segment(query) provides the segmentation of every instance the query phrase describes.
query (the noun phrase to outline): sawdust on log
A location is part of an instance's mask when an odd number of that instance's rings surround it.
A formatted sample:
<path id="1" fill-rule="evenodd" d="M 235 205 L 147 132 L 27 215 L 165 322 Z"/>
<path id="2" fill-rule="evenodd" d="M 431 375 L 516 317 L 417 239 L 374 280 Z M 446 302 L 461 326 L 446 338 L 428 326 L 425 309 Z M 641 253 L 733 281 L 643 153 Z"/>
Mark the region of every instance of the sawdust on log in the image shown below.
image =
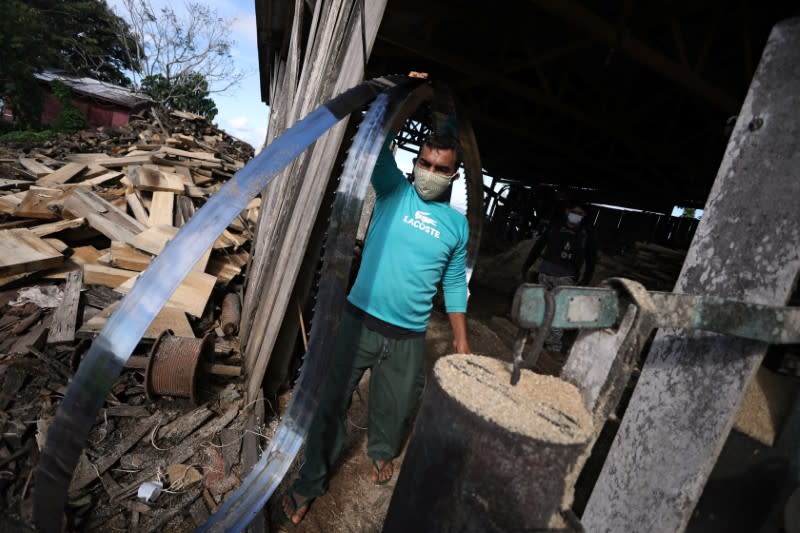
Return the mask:
<path id="1" fill-rule="evenodd" d="M 537 374 L 525 369 L 517 386 L 510 386 L 511 364 L 499 360 L 479 355 L 456 354 L 439 359 L 434 368 L 436 380 L 445 392 L 474 413 L 510 431 L 539 440 L 559 444 L 574 444 L 588 442 L 592 432 L 592 419 L 583 405 L 580 393 L 576 387 L 555 377 Z"/>

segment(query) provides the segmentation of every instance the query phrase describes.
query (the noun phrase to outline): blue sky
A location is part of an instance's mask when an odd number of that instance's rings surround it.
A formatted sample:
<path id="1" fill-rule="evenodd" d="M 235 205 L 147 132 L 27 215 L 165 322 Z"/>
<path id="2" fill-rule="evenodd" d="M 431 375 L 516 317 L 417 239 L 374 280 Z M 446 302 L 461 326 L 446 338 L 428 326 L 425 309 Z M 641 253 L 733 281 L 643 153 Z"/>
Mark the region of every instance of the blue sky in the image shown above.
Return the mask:
<path id="1" fill-rule="evenodd" d="M 219 111 L 214 121 L 219 127 L 228 133 L 249 143 L 258 151 L 265 137 L 269 111 L 267 105 L 261 103 L 256 32 L 255 6 L 253 0 L 200 0 L 200 2 L 214 8 L 221 17 L 235 20 L 232 26 L 230 38 L 236 42 L 232 50 L 233 60 L 239 68 L 249 73 L 239 86 L 234 87 L 223 93 L 211 95 Z M 185 11 L 182 2 L 169 2 L 161 0 L 152 0 L 152 5 L 157 9 L 164 5 L 170 5 L 179 16 Z M 125 17 L 120 0 L 107 0 L 111 8 L 121 16 Z"/>

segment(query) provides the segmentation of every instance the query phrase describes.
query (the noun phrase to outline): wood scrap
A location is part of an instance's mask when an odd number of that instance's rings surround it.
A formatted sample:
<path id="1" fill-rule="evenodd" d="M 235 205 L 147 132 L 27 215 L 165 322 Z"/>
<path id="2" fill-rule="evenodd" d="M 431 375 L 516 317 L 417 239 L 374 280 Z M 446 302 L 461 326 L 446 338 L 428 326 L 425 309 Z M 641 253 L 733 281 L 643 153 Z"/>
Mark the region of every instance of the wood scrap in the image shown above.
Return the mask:
<path id="1" fill-rule="evenodd" d="M 82 286 L 82 271 L 79 270 L 68 273 L 64 291 L 64 297 L 60 306 L 56 309 L 47 339 L 48 344 L 71 342 L 75 340 L 75 331 L 80 293 Z"/>
<path id="2" fill-rule="evenodd" d="M 86 164 L 80 163 L 72 162 L 66 164 L 56 171 L 42 177 L 37 180 L 37 185 L 48 185 L 63 184 L 71 180 L 86 169 Z"/>
<path id="3" fill-rule="evenodd" d="M 48 243 L 28 229 L 12 229 L 0 231 L 0 276 L 6 276 L 56 267 L 64 262 L 64 256 Z"/>

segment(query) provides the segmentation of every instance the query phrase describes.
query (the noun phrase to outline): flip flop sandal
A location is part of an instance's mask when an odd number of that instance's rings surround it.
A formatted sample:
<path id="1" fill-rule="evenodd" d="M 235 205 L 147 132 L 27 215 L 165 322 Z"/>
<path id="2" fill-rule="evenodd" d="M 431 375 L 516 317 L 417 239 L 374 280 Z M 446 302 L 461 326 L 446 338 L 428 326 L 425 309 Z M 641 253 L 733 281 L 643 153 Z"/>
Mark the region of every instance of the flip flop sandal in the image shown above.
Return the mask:
<path id="1" fill-rule="evenodd" d="M 290 491 L 287 495 L 292 505 L 292 515 L 308 507 L 312 502 L 315 499 L 311 497 L 308 498 L 298 505 L 297 501 L 295 498 L 294 492 Z M 295 524 L 291 519 L 291 517 L 287 515 L 282 505 L 281 504 L 280 521 L 280 527 L 284 529 L 289 529 L 300 524 Z"/>
<path id="2" fill-rule="evenodd" d="M 385 469 L 391 465 L 393 469 L 392 460 L 387 460 L 384 464 L 382 468 L 378 466 L 377 460 L 373 459 L 372 460 L 373 467 L 378 476 L 378 480 L 375 481 L 375 485 L 381 486 L 385 485 L 391 481 L 394 472 L 392 470 L 392 475 L 387 478 L 388 479 L 382 480 L 380 479 L 380 475 Z"/>

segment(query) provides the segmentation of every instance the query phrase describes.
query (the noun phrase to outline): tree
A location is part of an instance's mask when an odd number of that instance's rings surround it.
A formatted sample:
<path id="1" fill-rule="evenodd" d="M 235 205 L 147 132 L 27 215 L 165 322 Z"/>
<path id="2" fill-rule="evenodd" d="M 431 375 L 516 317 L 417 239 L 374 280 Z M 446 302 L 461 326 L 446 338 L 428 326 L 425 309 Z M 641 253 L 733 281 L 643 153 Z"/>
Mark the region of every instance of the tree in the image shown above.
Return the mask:
<path id="1" fill-rule="evenodd" d="M 41 114 L 42 92 L 33 74 L 46 68 L 60 68 L 72 74 L 84 75 L 120 84 L 131 84 L 123 72 L 138 67 L 124 51 L 119 39 L 125 39 L 127 47 L 134 46 L 133 37 L 124 21 L 115 15 L 103 0 L 4 0 L 0 25 L 0 94 L 9 98 L 15 117 L 24 125 L 36 125 Z"/>
<path id="2" fill-rule="evenodd" d="M 121 0 L 125 10 L 124 14 L 133 34 L 133 39 L 122 41 L 130 63 L 140 66 L 134 74 L 134 86 L 142 88 L 158 88 L 151 95 L 161 106 L 174 108 L 188 94 L 204 94 L 202 98 L 207 98 L 209 94 L 224 92 L 240 82 L 246 73 L 237 68 L 232 59 L 231 50 L 235 42 L 229 37 L 234 20 L 221 18 L 215 10 L 201 3 L 191 2 L 186 4 L 186 15 L 179 16 L 172 7 L 164 7 L 156 11 L 149 0 Z"/>
<path id="3" fill-rule="evenodd" d="M 162 102 L 165 107 L 172 109 L 187 111 L 201 115 L 211 122 L 217 114 L 218 110 L 213 100 L 209 98 L 208 84 L 201 74 L 195 73 L 190 73 L 186 76 L 171 83 L 161 74 L 145 78 L 142 82 L 141 90 L 158 102 Z"/>
<path id="4" fill-rule="evenodd" d="M 684 208 L 684 210 L 681 216 L 684 218 L 692 218 L 692 219 L 696 218 L 696 209 L 694 208 Z"/>

